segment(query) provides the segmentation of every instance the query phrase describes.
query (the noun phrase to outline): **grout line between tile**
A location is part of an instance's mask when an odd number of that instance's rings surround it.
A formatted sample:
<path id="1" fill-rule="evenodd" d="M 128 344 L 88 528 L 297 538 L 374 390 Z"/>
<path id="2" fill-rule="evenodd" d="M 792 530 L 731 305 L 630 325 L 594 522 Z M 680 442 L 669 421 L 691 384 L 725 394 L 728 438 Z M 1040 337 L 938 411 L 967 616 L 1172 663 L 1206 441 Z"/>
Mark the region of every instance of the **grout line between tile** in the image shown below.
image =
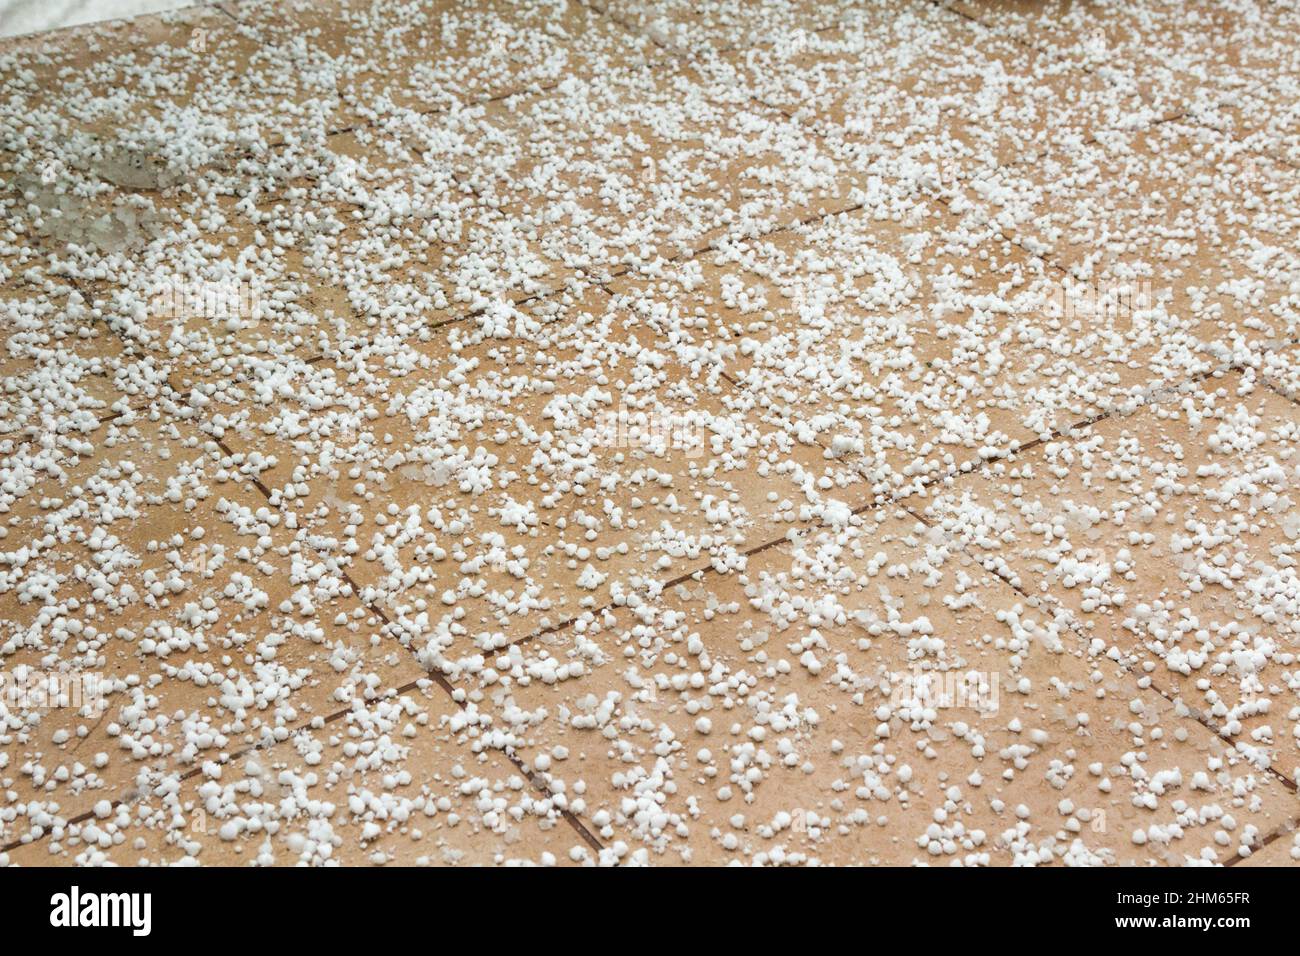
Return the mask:
<path id="1" fill-rule="evenodd" d="M 604 849 L 603 845 L 579 819 L 568 808 L 560 809 L 561 816 L 587 845 L 599 854 Z M 552 792 L 540 776 L 530 771 L 516 754 L 509 750 L 502 750 L 504 755 L 540 794 L 549 798 Z M 359 603 L 385 622 L 390 634 L 396 632 L 391 620 L 383 609 L 366 600 L 345 568 L 338 568 L 340 574 L 351 588 Z M 458 698 L 457 690 L 443 674 L 430 672 L 430 679 L 440 687 L 457 707 L 466 709 L 465 703 Z M 270 504 L 272 500 L 270 489 L 256 476 L 250 476 L 250 481 Z M 211 439 L 228 456 L 233 456 L 228 447 L 219 439 Z M 75 279 L 69 278 L 70 283 L 89 301 L 95 301 L 86 295 Z M 82 823 L 94 814 L 88 813 L 67 823 Z M 348 708 L 325 719 L 338 719 L 352 709 Z M 4 846 L 0 852 L 6 852 L 22 844 L 21 839 L 18 843 Z M 180 778 L 184 780 L 201 770 L 197 768 Z M 253 749 L 260 749 L 260 745 L 254 745 Z M 414 653 L 410 647 L 405 648 Z"/>
<path id="2" fill-rule="evenodd" d="M 1152 125 L 1168 122 L 1187 122 L 1212 131 L 1241 145 L 1254 154 L 1271 159 L 1291 168 L 1300 170 L 1300 165 L 1284 157 L 1246 143 L 1229 132 L 1219 129 L 1199 118 L 1200 111 L 1188 108 L 1178 113 L 1155 120 Z M 927 0 L 934 6 L 991 30 L 1020 44 L 1045 54 L 1061 62 L 1052 49 L 1032 42 L 1017 35 L 1005 32 L 996 22 L 991 23 L 953 7 L 947 0 Z M 1112 82 L 1107 74 L 1086 66 L 1079 66 L 1080 71 L 1101 76 L 1107 83 Z M 1124 73 L 1127 78 L 1136 82 L 1136 76 Z M 1214 107 L 1223 108 L 1226 104 L 1219 101 Z"/>
<path id="3" fill-rule="evenodd" d="M 969 461 L 948 469 L 944 474 L 927 477 L 917 485 L 892 493 L 882 500 L 865 503 L 854 509 L 854 514 L 895 506 L 902 508 L 919 521 L 931 525 L 906 502 L 931 485 L 974 470 L 981 462 Z M 995 458 L 985 460 L 1000 460 L 1023 453 L 1049 441 L 1117 415 L 1130 414 L 1153 403 L 1148 395 L 1130 411 L 1107 411 L 1057 431 L 1049 439 L 1039 438 L 1003 451 Z M 660 41 L 658 37 L 634 30 L 620 18 L 586 0 L 581 0 L 583 5 L 607 18 L 629 33 L 647 37 L 651 42 L 670 53 L 670 60 L 690 60 L 697 54 L 691 51 L 681 51 Z M 861 208 L 860 203 L 834 212 L 815 214 L 763 233 L 764 236 L 780 233 L 833 216 L 850 213 Z M 364 599 L 346 568 L 339 568 L 340 573 L 360 602 L 385 623 L 391 634 L 397 630 L 383 609 Z M 1247 367 L 1241 361 L 1199 373 L 1180 385 L 1171 385 L 1166 388 L 1182 388 L 1226 372 Z M 603 846 L 569 810 L 560 811 L 588 845 L 599 852 Z M 522 761 L 513 753 L 507 752 L 507 757 L 529 780 L 534 787 L 549 795 L 549 789 L 540 777 L 528 771 Z M 510 647 L 571 626 L 577 619 L 571 618 L 511 642 Z M 1155 120 L 1153 124 L 1186 120 L 1231 139 L 1235 138 L 1201 122 L 1188 111 L 1178 115 Z M 442 674 L 432 672 L 428 680 L 438 684 L 460 708 L 466 706 L 456 698 L 457 690 Z M 998 235 L 1052 268 L 1068 272 L 1048 257 L 1033 252 L 999 230 Z M 658 586 L 664 588 L 711 573 L 717 573 L 709 566 L 681 575 Z M 993 30 L 997 28 L 937 0 L 929 0 L 934 6 Z M 667 258 L 668 262 L 686 261 L 705 254 L 714 247 L 710 242 L 690 252 Z M 986 568 L 1014 590 L 1031 602 L 1041 603 L 1041 599 L 1029 594 L 994 569 Z M 742 553 L 752 555 L 776 546 L 788 540 L 787 535 L 753 546 Z M 564 290 L 567 286 L 562 285 L 519 301 L 517 305 L 543 300 Z M 1264 375 L 1258 379 L 1262 384 L 1288 400 L 1300 405 L 1300 400 L 1282 390 Z M 1294 821 L 1275 831 L 1257 845 L 1262 848 L 1277 839 L 1296 825 Z M 465 321 L 483 310 L 479 309 L 433 325 L 433 329 Z M 329 131 L 326 135 L 330 136 L 360 128 L 378 126 L 380 121 L 373 121 Z M 1223 739 L 1214 726 L 1195 709 L 1189 709 L 1192 716 L 1207 729 Z M 1067 609 L 1062 607 L 1071 630 L 1081 638 L 1086 637 L 1079 632 L 1073 614 Z M 792 114 L 752 96 L 753 101 L 790 119 Z M 272 494 L 259 477 L 252 477 L 253 485 L 269 500 Z M 422 678 L 395 689 L 399 693 L 409 692 L 424 683 L 427 678 Z M 223 3 L 214 3 L 216 8 L 236 23 L 242 23 Z M 326 723 L 341 719 L 351 712 L 350 707 L 323 718 Z M 741 385 L 724 372 L 723 377 L 735 388 L 753 394 L 752 390 Z M 1269 768 L 1277 776 L 1292 790 L 1296 789 L 1296 782 Z M 485 102 L 531 91 L 526 89 L 490 97 Z M 427 111 L 413 111 L 420 115 L 432 115 L 445 111 L 440 107 Z M 260 743 L 235 753 L 234 758 L 260 748 Z M 89 812 L 67 822 L 72 823 L 83 822 L 94 815 Z M 611 279 L 631 272 L 630 267 L 624 267 L 611 275 Z M 7 851 L 25 844 L 20 841 L 3 846 L 0 850 Z M 118 411 L 101 420 L 101 424 L 119 417 L 125 412 Z M 196 768 L 182 775 L 180 779 L 188 779 L 202 771 Z M 646 69 L 662 68 L 667 62 L 645 64 Z M 216 440 L 217 445 L 228 455 L 232 454 L 222 441 Z M 541 92 L 550 92 L 558 83 L 539 88 Z M 838 27 L 836 23 L 813 32 L 823 32 Z M 596 284 L 609 291 L 604 280 L 594 280 Z M 178 396 L 182 401 L 193 393 L 188 390 Z M 1168 695 L 1153 684 L 1152 688 L 1169 700 Z M 1226 864 L 1231 865 L 1245 858 L 1235 857 Z M 1019 42 L 1041 49 L 1017 37 L 1012 37 Z M 740 46 L 716 51 L 721 52 L 745 48 Z M 321 361 L 325 355 L 319 355 L 308 361 Z M 942 197 L 935 197 L 946 205 L 951 203 Z M 612 605 L 606 605 L 593 613 L 599 613 Z M 77 288 L 77 279 L 71 279 L 72 284 Z M 799 522 L 803 526 L 812 522 Z M 1133 672 L 1125 665 L 1126 672 Z M 1083 67 L 1085 72 L 1094 72 Z M 958 544 L 964 552 L 965 546 Z"/>
<path id="4" fill-rule="evenodd" d="M 1251 848 L 1253 855 L 1277 840 L 1294 832 L 1300 825 L 1300 814 L 1286 823 L 1282 824 L 1271 832 Z M 1235 854 L 1223 863 L 1224 867 L 1235 866 L 1250 858 L 1244 857 L 1239 854 Z"/>
<path id="5" fill-rule="evenodd" d="M 946 535 L 960 551 L 1024 599 L 1030 606 L 1063 618 L 1067 626 L 1083 646 L 1092 640 L 1084 631 L 1073 611 L 1051 598 L 1044 598 L 1033 595 L 1004 575 L 1000 569 L 986 564 L 968 550 L 966 545 Z M 1128 662 L 1122 660 L 1116 662 L 1126 675 L 1133 677 L 1140 690 L 1142 680 L 1147 680 L 1147 687 L 1175 707 L 1175 717 L 1181 722 L 1185 716 L 1220 740 L 1232 744 L 1231 740 L 1200 709 L 1189 705 L 1178 696 L 1173 696 L 1146 675 L 1138 674 Z M 1300 790 L 1295 782 L 1270 764 L 1264 771 L 1279 780 L 1282 786 L 1294 794 Z M 1253 846 L 1254 850 L 1260 849 L 1289 829 L 1294 829 L 1300 819 L 1299 815 Z M 929 528 L 937 527 L 908 505 L 903 508 L 917 521 Z M 1230 865 L 1243 858 L 1235 852 L 1223 865 Z M 1181 716 L 1176 709 L 1180 706 L 1188 712 Z"/>
<path id="6" fill-rule="evenodd" d="M 228 761 L 232 762 L 250 754 L 262 751 L 280 741 L 269 742 L 259 742 L 238 749 L 228 754 Z M 0 846 L 0 853 L 5 853 L 18 848 L 35 844 L 49 839 L 49 832 L 31 841 L 16 840 L 4 845 Z M 421 678 L 392 689 L 393 693 L 399 695 L 418 689 L 428 679 Z M 92 810 L 79 814 L 64 821 L 65 826 L 79 825 L 94 818 L 96 813 Z M 175 776 L 176 782 L 184 782 L 202 774 L 203 768 L 199 765 Z M 325 724 L 333 723 L 350 713 L 353 709 L 349 707 L 319 718 Z M 125 806 L 130 806 L 134 801 L 123 799 L 111 800 L 113 811 Z M 294 734 L 311 728 L 311 724 L 318 718 L 312 717 L 290 733 Z"/>

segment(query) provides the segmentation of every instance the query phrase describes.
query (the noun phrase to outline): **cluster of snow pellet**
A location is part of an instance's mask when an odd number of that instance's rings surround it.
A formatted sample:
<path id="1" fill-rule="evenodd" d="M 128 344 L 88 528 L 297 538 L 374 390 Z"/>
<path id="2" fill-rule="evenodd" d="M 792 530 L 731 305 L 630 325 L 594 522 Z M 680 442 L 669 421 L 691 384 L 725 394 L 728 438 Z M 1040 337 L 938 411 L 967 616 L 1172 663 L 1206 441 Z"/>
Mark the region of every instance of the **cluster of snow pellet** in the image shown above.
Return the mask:
<path id="1" fill-rule="evenodd" d="M 246 1 L 0 44 L 0 622 L 2 673 L 95 677 L 101 696 L 71 708 L 30 701 L 0 714 L 0 861 L 334 863 L 1205 864 L 1245 856 L 1300 813 L 1286 787 L 1300 772 L 1297 539 L 1300 178 L 1296 170 L 1294 9 L 1261 1 L 1075 5 L 1065 17 L 993 12 L 994 2 L 813 3 L 337 0 L 326 5 Z M 974 674 L 976 701 L 938 703 L 913 688 L 952 687 Z"/>

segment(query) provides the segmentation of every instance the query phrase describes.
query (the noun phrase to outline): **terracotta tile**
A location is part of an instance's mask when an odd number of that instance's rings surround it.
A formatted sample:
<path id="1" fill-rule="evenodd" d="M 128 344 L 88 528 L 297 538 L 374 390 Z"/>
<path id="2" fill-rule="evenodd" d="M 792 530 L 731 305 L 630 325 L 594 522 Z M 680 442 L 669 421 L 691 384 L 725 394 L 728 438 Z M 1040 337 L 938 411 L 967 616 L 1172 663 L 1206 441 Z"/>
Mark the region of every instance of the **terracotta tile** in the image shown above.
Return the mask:
<path id="1" fill-rule="evenodd" d="M 797 51 L 780 46 L 735 52 L 702 69 L 716 82 L 726 81 L 791 114 L 808 121 L 841 148 L 869 161 L 876 171 L 934 178 L 951 188 L 953 179 L 971 177 L 1001 165 L 1033 162 L 1050 144 L 1088 139 L 1105 127 L 1141 125 L 1155 118 L 1134 91 L 941 8 L 931 7 L 892 21 L 885 31 L 876 22 L 811 33 Z"/>
<path id="2" fill-rule="evenodd" d="M 125 346 L 106 324 L 91 321 L 91 309 L 80 292 L 62 281 L 54 281 L 45 276 L 43 265 L 23 263 L 19 258 L 0 257 L 0 333 L 3 337 L 3 349 L 0 353 L 0 434 L 29 441 L 47 433 L 88 433 L 98 428 L 101 420 L 113 416 L 130 405 L 135 382 L 142 372 L 147 373 L 147 361 Z"/>
<path id="3" fill-rule="evenodd" d="M 5 102 L 0 109 L 7 118 L 22 121 L 18 138 L 5 143 L 3 151 L 9 155 L 26 146 L 42 152 L 57 145 L 33 136 L 37 123 L 54 122 L 62 135 L 83 145 L 127 143 L 138 148 L 119 157 L 127 167 L 133 157 L 153 153 L 153 161 L 137 171 L 144 172 L 150 165 L 167 166 L 160 158 L 178 155 L 176 138 L 183 134 L 191 145 L 215 131 L 198 118 L 236 123 L 240 104 L 231 98 L 236 91 L 248 93 L 243 80 L 257 47 L 238 33 L 233 22 L 214 5 L 195 5 L 164 13 L 0 40 L 0 54 L 5 66 Z M 148 85 L 137 81 L 145 71 L 154 77 Z"/>
<path id="4" fill-rule="evenodd" d="M 623 588 L 644 588 L 715 564 L 724 567 L 747 549 L 780 537 L 792 522 L 814 520 L 860 481 L 852 467 L 828 462 L 821 447 L 765 420 L 744 395 L 707 365 L 698 369 L 660 323 L 626 317 L 602 291 L 572 303 L 550 302 L 447 327 L 428 343 L 390 341 L 352 353 L 345 363 L 313 365 L 299 393 L 289 382 L 263 411 L 242 407 L 208 415 L 238 468 L 260 477 L 276 502 L 297 513 L 304 535 L 351 563 L 348 572 L 367 598 L 379 601 L 400 619 L 398 629 L 433 648 L 464 632 L 482 649 L 526 636 L 606 603 Z"/>
<path id="5" fill-rule="evenodd" d="M 1116 416 L 953 482 L 926 507 L 926 514 L 993 568 L 1029 592 L 1065 604 L 1100 647 L 1112 648 L 1157 687 L 1181 698 L 1222 734 L 1294 780 L 1298 756 L 1292 731 L 1298 709 L 1291 674 L 1295 663 L 1294 564 L 1297 519 L 1290 489 L 1294 481 L 1296 410 L 1292 403 L 1236 372 L 1166 394 L 1129 416 Z"/>
<path id="6" fill-rule="evenodd" d="M 265 865 L 488 865 L 519 862 L 550 865 L 598 861 L 598 856 L 548 799 L 538 795 L 511 761 L 486 746 L 472 714 L 462 714 L 436 687 L 428 696 L 413 692 L 388 702 L 355 707 L 321 727 L 302 731 L 283 743 L 208 764 L 191 774 L 159 777 L 104 814 L 54 831 L 47 840 L 11 850 L 10 863 Z"/>
<path id="7" fill-rule="evenodd" d="M 1296 235 L 1295 179 L 1286 168 L 1208 130 L 1164 123 L 1143 131 L 1110 131 L 1098 143 L 1058 147 L 1034 169 L 1006 170 L 973 183 L 953 208 L 973 220 L 989 222 L 1026 249 L 1103 288 L 1131 287 L 1135 304 L 1162 322 L 1186 329 L 1207 357 L 1223 363 L 1245 348 L 1265 346 L 1293 336 L 1297 320 L 1294 261 L 1283 252 Z"/>
<path id="8" fill-rule="evenodd" d="M 754 555 L 744 571 L 666 589 L 659 598 L 588 617 L 570 629 L 490 661 L 482 691 L 508 740 L 618 855 L 651 862 L 1026 863 L 1170 862 L 1227 856 L 1294 810 L 1296 798 L 1275 778 L 1243 762 L 1224 743 L 1102 658 L 1088 659 L 1072 630 L 1026 607 L 1012 590 L 964 561 L 960 552 L 904 514 L 835 535 L 816 535 Z M 963 708 L 925 712 L 903 689 L 911 674 L 976 674 L 986 688 Z"/>
<path id="9" fill-rule="evenodd" d="M 1297 841 L 1295 828 L 1293 826 L 1279 833 L 1273 841 L 1251 853 L 1249 857 L 1241 861 L 1238 865 L 1254 867 L 1286 867 L 1295 866 L 1300 859 L 1300 841 Z"/>
<path id="10" fill-rule="evenodd" d="M 1262 380 L 1269 386 L 1294 402 L 1300 402 L 1300 344 L 1289 344 L 1273 349 L 1261 351 L 1258 356 L 1256 367 Z"/>
<path id="11" fill-rule="evenodd" d="M 30 695 L 7 708 L 0 754 L 0 864 L 338 864 L 681 863 L 1289 865 L 1297 802 L 1293 484 L 1299 307 L 1294 5 L 1247 0 L 760 2 L 246 1 L 0 43 L 0 677 L 104 678 L 107 696 L 56 706 Z M 952 682 L 971 672 L 985 680 L 984 703 L 912 693 L 923 674 Z"/>
<path id="12" fill-rule="evenodd" d="M 1018 40 L 1034 45 L 1061 60 L 1094 71 L 1119 84 L 1134 86 L 1155 111 L 1169 119 L 1231 101 L 1244 89 L 1286 73 L 1294 63 L 1294 46 L 1283 39 L 1294 32 L 1295 11 L 1285 5 L 1267 2 L 1223 3 L 1213 0 L 1101 3 L 1088 0 L 1055 0 L 1045 3 L 992 0 L 952 0 L 948 6 Z"/>
<path id="13" fill-rule="evenodd" d="M 583 4 L 440 2 L 414 13 L 409 6 L 335 0 L 326 4 L 242 2 L 198 6 L 158 15 L 3 41 L 0 50 L 22 74 L 9 85 L 19 98 L 5 105 L 19 118 L 35 109 L 71 133 L 111 144 L 121 137 L 158 159 L 179 159 L 195 149 L 234 158 L 263 136 L 279 143 L 330 132 L 411 110 L 437 111 L 467 101 L 554 85 L 566 76 L 595 77 L 609 68 L 643 61 L 654 46 Z M 131 81 L 145 69 L 158 78 L 149 87 Z M 72 95 L 56 100 L 45 92 L 55 87 Z"/>
<path id="14" fill-rule="evenodd" d="M 171 366 L 177 391 L 241 377 L 282 356 L 303 351 L 318 354 L 377 328 L 398 331 L 460 318 L 503 295 L 522 300 L 582 280 L 584 261 L 546 255 L 546 244 L 529 243 L 520 224 L 475 195 L 453 175 L 481 124 L 482 109 L 454 109 L 434 117 L 406 114 L 388 127 L 312 138 L 172 176 L 147 189 L 100 165 L 77 164 L 70 154 L 47 181 L 28 171 L 18 177 L 23 202 L 14 209 L 22 231 L 70 261 L 71 274 L 108 313 L 123 335 Z M 377 259 L 373 253 L 382 246 L 390 251 Z"/>
<path id="15" fill-rule="evenodd" d="M 177 233 L 193 233 L 196 221 L 212 242 L 189 256 L 195 280 L 234 286 L 250 300 L 234 339 L 239 349 L 284 352 L 308 348 L 318 355 L 356 337 L 437 325 L 483 309 L 498 297 L 520 301 L 580 282 L 592 263 L 544 257 L 544 248 L 529 241 L 522 227 L 456 175 L 472 158 L 485 106 L 425 117 L 412 115 L 385 128 L 335 134 L 313 144 L 277 150 L 254 176 L 240 169 L 195 185 L 169 223 L 170 234 L 157 247 L 175 245 Z M 206 357 L 232 336 L 221 316 L 202 315 L 206 328 L 189 323 L 182 329 L 190 353 Z M 161 277 L 156 269 L 136 276 L 137 295 L 155 295 Z M 224 216 L 205 220 L 200 214 L 215 201 Z M 246 250 L 263 247 L 255 259 Z M 180 335 L 172 321 L 171 341 Z"/>
<path id="16" fill-rule="evenodd" d="M 277 362 L 313 359 L 377 331 L 402 332 L 463 316 L 486 301 L 479 286 L 495 292 L 498 279 L 526 278 L 530 295 L 542 286 L 517 269 L 504 277 L 484 262 L 484 250 L 499 259 L 507 249 L 479 228 L 478 250 L 453 251 L 454 236 L 439 233 L 434 182 L 441 175 L 444 200 L 463 204 L 445 166 L 399 167 L 413 156 L 396 134 L 342 134 L 313 149 L 277 151 L 259 173 L 213 171 L 146 198 L 77 170 L 51 187 L 28 193 L 43 218 L 33 218 L 28 231 L 41 234 L 39 246 L 71 261 L 71 272 L 103 320 L 160 370 L 175 394 L 229 389 L 272 375 Z M 84 223 L 140 214 L 140 227 L 114 231 L 102 247 L 85 241 Z M 77 210 L 70 225 L 50 226 L 62 201 L 54 189 L 96 190 L 96 198 Z M 406 235 L 405 248 L 377 267 L 365 259 L 376 244 Z M 434 210 L 432 217 L 388 211 L 417 198 Z M 411 233 L 407 222 L 423 224 L 422 235 Z"/>
<path id="17" fill-rule="evenodd" d="M 256 41 L 264 52 L 254 61 L 254 76 L 266 86 L 305 82 L 289 68 L 294 58 L 306 57 L 316 68 L 310 75 L 318 102 L 310 103 L 331 132 L 358 121 L 371 121 L 408 110 L 428 111 L 534 88 L 551 88 L 567 77 L 596 78 L 609 70 L 645 61 L 654 46 L 583 3 L 444 0 L 415 10 L 399 3 L 375 4 L 344 0 L 323 3 L 276 3 L 259 0 L 234 0 L 221 6 L 241 23 L 240 33 Z"/>
<path id="18" fill-rule="evenodd" d="M 734 0 L 708 5 L 695 4 L 681 0 L 657 0 L 647 3 L 630 0 L 600 0 L 596 5 L 611 17 L 671 53 L 681 56 L 706 56 L 733 49 L 769 44 L 799 43 L 812 32 L 830 27 L 855 17 L 869 18 L 878 23 L 890 16 L 923 5 L 907 1 L 872 4 L 872 10 L 864 10 L 842 0 L 829 3 L 799 2 L 791 3 L 775 2 L 747 3 Z"/>
<path id="19" fill-rule="evenodd" d="M 861 210 L 751 241 L 737 241 L 688 263 L 611 284 L 620 305 L 677 326 L 677 335 L 749 391 L 767 419 L 794 433 L 810 433 L 834 457 L 855 463 L 878 496 L 912 494 L 928 481 L 1046 437 L 1112 409 L 1128 407 L 1151 391 L 1218 363 L 1185 331 L 1133 307 L 1116 291 L 1069 281 L 1004 240 L 967 225 L 943 203 L 899 188 L 878 177 Z"/>
<path id="20" fill-rule="evenodd" d="M 423 670 L 400 644 L 382 634 L 382 620 L 358 602 L 347 583 L 311 552 L 298 547 L 280 517 L 253 488 L 219 481 L 198 432 L 183 426 L 122 419 L 102 427 L 79 458 L 65 460 L 61 476 L 44 479 L 10 508 L 3 531 L 11 544 L 4 579 L 4 672 L 14 681 L 26 681 L 31 671 L 78 682 L 69 705 L 50 708 L 39 698 L 25 696 L 8 709 L 17 719 L 5 741 L 13 790 L 67 820 L 148 773 L 167 772 L 248 743 L 283 738 L 290 730 L 357 697 L 372 697 L 422 676 Z"/>
<path id="21" fill-rule="evenodd" d="M 266 374 L 269 367 L 302 349 L 310 354 L 349 332 L 320 302 L 319 284 L 313 285 L 288 255 L 266 255 L 260 261 L 239 255 L 276 223 L 256 209 L 257 188 L 245 177 L 210 174 L 145 197 L 81 171 L 67 172 L 55 184 L 25 193 L 37 212 L 27 226 L 36 252 L 46 260 L 41 269 L 59 277 L 49 289 L 37 285 L 43 309 L 59 308 L 74 292 L 82 304 L 87 336 L 96 333 L 120 353 L 110 378 L 113 387 L 137 409 L 167 394 L 173 399 L 197 387 L 222 388 Z M 62 209 L 71 192 L 93 191 L 95 198 Z M 346 303 L 333 303 L 346 317 Z M 123 215 L 137 225 L 124 225 Z"/>
<path id="22" fill-rule="evenodd" d="M 551 94 L 508 98 L 485 106 L 469 150 L 455 160 L 455 176 L 474 190 L 480 205 L 501 213 L 503 226 L 522 237 L 538 258 L 606 277 L 629 261 L 687 256 L 728 234 L 764 232 L 820 212 L 848 207 L 852 170 L 835 161 L 806 127 L 756 103 L 743 89 L 709 81 L 693 69 L 675 66 L 652 71 L 636 70 L 607 76 L 601 85 L 568 84 Z M 798 189 L 790 188 L 791 172 L 798 169 Z"/>
<path id="23" fill-rule="evenodd" d="M 1208 103 L 1197 103 L 1189 112 L 1188 120 L 1218 129 L 1252 149 L 1286 163 L 1294 168 L 1300 165 L 1300 98 L 1295 79 L 1300 67 L 1292 66 L 1286 70 L 1254 83 L 1230 97 L 1220 97 Z"/>

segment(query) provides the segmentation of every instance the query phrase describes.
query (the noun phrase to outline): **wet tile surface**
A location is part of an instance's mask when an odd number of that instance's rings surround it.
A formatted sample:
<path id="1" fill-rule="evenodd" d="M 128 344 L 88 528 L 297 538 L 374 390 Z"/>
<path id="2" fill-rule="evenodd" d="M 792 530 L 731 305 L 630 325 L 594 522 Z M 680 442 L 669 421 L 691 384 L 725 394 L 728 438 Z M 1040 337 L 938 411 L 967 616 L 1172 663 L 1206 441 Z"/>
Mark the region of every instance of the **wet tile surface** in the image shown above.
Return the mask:
<path id="1" fill-rule="evenodd" d="M 1300 289 L 1294 11 L 1273 3 L 849 3 L 243 2 L 0 41 L 0 336 L 0 863 L 23 865 L 1293 865 L 1299 810 Z"/>

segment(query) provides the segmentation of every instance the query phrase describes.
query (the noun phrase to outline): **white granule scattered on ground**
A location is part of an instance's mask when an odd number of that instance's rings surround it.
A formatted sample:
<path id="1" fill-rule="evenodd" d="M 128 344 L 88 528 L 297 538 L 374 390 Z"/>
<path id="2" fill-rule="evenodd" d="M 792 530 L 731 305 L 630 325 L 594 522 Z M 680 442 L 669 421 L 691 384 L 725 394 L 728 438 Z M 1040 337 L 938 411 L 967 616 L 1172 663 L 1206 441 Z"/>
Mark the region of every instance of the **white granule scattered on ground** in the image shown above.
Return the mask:
<path id="1" fill-rule="evenodd" d="M 1035 5 L 999 0 L 820 2 L 654 0 L 292 4 L 237 1 L 0 44 L 0 862 L 13 863 L 1197 865 L 1299 858 L 1300 570 L 1300 12 L 1265 0 Z"/>

